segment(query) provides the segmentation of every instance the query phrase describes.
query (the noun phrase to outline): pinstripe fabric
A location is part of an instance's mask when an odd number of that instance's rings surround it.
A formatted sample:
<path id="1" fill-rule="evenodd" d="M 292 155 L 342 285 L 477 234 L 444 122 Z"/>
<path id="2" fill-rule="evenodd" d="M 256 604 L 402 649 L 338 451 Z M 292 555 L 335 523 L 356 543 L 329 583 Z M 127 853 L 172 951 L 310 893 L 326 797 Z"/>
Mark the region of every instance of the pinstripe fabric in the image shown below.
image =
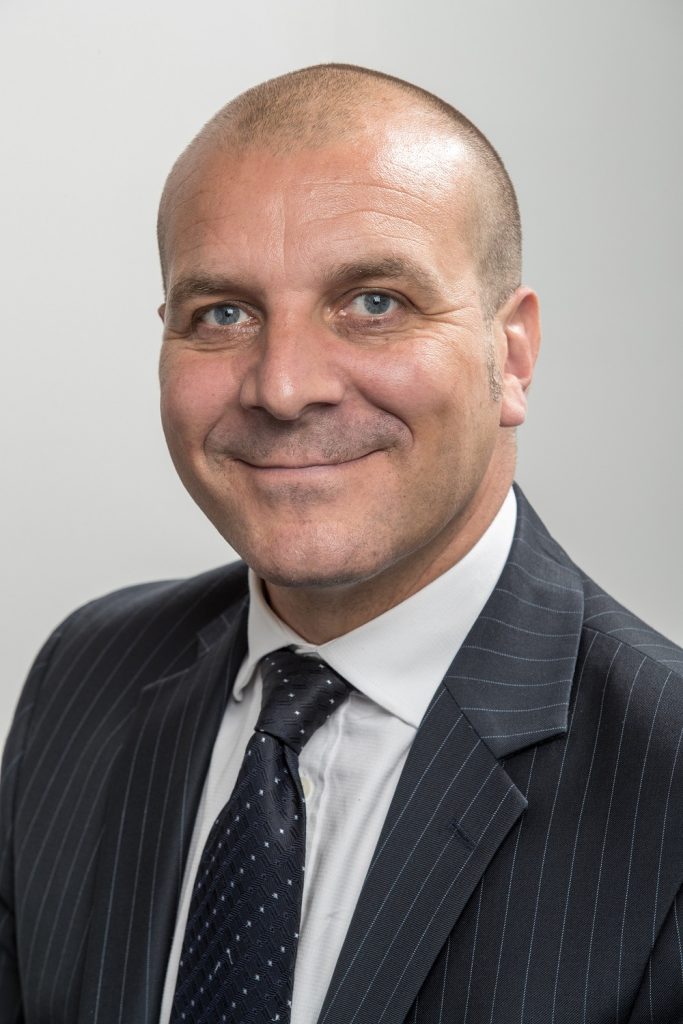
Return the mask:
<path id="1" fill-rule="evenodd" d="M 630 615 L 571 564 L 518 492 L 519 518 L 509 561 L 490 600 L 435 694 L 414 742 L 385 824 L 322 1010 L 319 1024 L 509 1024 L 682 1022 L 683 1018 L 683 816 L 680 811 L 683 782 L 683 652 Z M 184 860 L 203 779 L 229 686 L 244 653 L 246 575 L 239 565 L 183 582 L 132 588 L 85 607 L 65 622 L 40 653 L 22 695 L 5 753 L 0 794 L 0 1020 L 30 1024 L 156 1024 Z"/>

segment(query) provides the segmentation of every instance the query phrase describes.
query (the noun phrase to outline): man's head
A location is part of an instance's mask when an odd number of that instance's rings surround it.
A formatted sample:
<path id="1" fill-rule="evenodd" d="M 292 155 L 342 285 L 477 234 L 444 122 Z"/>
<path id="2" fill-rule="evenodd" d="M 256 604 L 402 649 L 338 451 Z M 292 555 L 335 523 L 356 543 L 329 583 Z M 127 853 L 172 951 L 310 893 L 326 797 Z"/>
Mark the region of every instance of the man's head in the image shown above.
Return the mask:
<path id="1" fill-rule="evenodd" d="M 496 153 L 468 121 L 437 98 L 388 77 L 354 68 L 323 66 L 294 73 L 251 90 L 220 111 L 179 159 L 167 183 L 160 209 L 159 238 L 167 297 L 161 369 L 163 422 L 174 462 L 188 490 L 229 542 L 267 582 L 273 603 L 283 609 L 294 588 L 317 595 L 382 592 L 385 597 L 366 601 L 365 618 L 416 589 L 464 555 L 491 520 L 511 480 L 515 460 L 511 428 L 521 423 L 538 340 L 537 302 L 533 293 L 520 288 L 520 223 L 513 189 Z"/>
<path id="2" fill-rule="evenodd" d="M 201 130 L 176 163 L 168 179 L 159 208 L 158 237 L 163 278 L 166 285 L 166 226 L 177 192 L 189 170 L 202 155 L 217 148 L 229 154 L 248 149 L 262 149 L 274 154 L 321 149 L 333 143 L 356 143 L 362 133 L 381 132 L 383 124 L 394 118 L 424 139 L 430 134 L 450 137 L 461 145 L 470 170 L 466 179 L 461 176 L 458 189 L 469 188 L 468 231 L 482 289 L 482 299 L 487 315 L 492 316 L 512 291 L 520 285 L 522 256 L 520 215 L 514 188 L 500 157 L 486 137 L 462 113 L 433 94 L 410 83 L 376 71 L 348 65 L 327 64 L 306 68 L 259 84 L 225 105 Z"/>

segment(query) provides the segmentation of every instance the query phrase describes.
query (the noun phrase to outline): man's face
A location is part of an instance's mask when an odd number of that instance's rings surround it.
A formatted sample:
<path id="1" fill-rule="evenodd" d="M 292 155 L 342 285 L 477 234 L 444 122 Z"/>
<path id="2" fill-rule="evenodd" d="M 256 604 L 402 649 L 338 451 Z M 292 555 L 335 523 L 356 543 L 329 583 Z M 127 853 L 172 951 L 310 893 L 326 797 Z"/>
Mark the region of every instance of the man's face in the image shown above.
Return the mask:
<path id="1" fill-rule="evenodd" d="M 224 537 L 261 577 L 280 586 L 325 586 L 366 581 L 405 561 L 420 564 L 449 549 L 488 482 L 501 440 L 501 400 L 492 397 L 489 337 L 470 242 L 463 156 L 457 142 L 439 138 L 431 144 L 396 130 L 380 139 L 280 155 L 248 151 L 234 158 L 220 152 L 204 156 L 185 180 L 174 203 L 166 238 L 168 291 L 160 374 L 163 424 L 174 463 L 187 489 Z"/>

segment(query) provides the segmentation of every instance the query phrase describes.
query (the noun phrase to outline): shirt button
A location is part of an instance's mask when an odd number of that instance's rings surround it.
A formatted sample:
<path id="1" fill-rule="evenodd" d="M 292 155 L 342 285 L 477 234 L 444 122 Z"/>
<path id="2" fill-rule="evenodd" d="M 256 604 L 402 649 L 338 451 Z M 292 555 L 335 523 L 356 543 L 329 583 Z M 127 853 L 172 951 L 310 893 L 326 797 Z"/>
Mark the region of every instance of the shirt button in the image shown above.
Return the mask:
<path id="1" fill-rule="evenodd" d="M 309 798 L 313 791 L 313 783 L 308 777 L 304 776 L 301 781 L 302 781 L 302 786 L 305 800 Z"/>

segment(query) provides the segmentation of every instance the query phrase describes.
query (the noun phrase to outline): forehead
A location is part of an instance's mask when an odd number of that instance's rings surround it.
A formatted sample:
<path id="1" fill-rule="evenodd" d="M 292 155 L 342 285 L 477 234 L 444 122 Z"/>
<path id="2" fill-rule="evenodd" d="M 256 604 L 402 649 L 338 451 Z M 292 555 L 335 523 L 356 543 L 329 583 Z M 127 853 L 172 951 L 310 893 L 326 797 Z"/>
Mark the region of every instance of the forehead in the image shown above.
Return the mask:
<path id="1" fill-rule="evenodd" d="M 318 149 L 279 153 L 247 148 L 233 155 L 222 147 L 197 156 L 169 193 L 165 239 L 168 280 L 191 271 L 218 272 L 237 263 L 242 272 L 273 278 L 294 276 L 374 251 L 421 259 L 437 273 L 447 274 L 449 267 L 470 257 L 471 170 L 461 141 L 447 137 L 427 137 L 411 130 L 394 130 L 375 140 L 367 134 L 353 144 L 341 143 Z"/>

